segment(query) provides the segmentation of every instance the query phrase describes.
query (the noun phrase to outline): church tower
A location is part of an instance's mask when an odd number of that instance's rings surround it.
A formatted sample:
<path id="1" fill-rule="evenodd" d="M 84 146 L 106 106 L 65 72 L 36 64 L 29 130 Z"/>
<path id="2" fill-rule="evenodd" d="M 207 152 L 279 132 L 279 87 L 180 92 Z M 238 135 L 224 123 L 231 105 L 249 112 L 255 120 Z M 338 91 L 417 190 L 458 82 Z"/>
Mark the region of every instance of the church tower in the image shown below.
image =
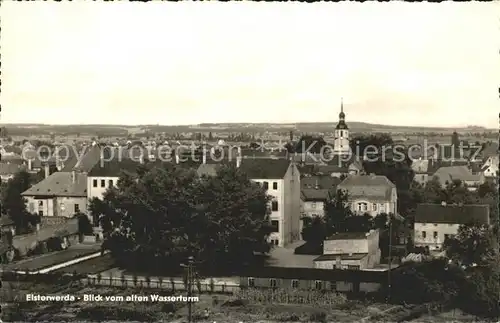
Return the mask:
<path id="1" fill-rule="evenodd" d="M 345 114 L 343 110 L 343 99 L 341 99 L 341 111 L 339 115 L 339 121 L 335 129 L 334 134 L 334 149 L 333 153 L 337 155 L 346 155 L 350 154 L 349 135 L 349 130 L 345 122 Z"/>

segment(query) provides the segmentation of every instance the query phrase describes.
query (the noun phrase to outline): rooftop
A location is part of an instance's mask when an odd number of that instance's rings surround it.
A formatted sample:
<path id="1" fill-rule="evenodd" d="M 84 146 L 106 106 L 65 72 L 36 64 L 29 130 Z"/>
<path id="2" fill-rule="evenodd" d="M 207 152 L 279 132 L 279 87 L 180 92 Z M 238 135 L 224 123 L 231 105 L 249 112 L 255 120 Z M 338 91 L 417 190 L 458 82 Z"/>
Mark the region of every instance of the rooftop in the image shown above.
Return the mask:
<path id="1" fill-rule="evenodd" d="M 353 253 L 351 254 L 328 254 L 322 255 L 314 259 L 314 261 L 329 261 L 336 260 L 340 258 L 340 260 L 360 260 L 364 258 L 369 254 L 365 253 Z"/>
<path id="2" fill-rule="evenodd" d="M 415 218 L 415 223 L 457 224 L 469 224 L 475 222 L 481 224 L 489 224 L 490 222 L 489 216 L 490 212 L 488 205 L 475 205 L 471 204 L 465 205 L 447 205 L 424 203 L 426 204 L 418 204 L 416 209 Z"/>
<path id="3" fill-rule="evenodd" d="M 392 190 L 395 186 L 387 177 L 378 175 L 350 175 L 343 180 L 337 187 L 339 189 L 346 190 L 350 197 L 365 197 L 373 199 L 387 200 L 391 199 Z"/>
<path id="4" fill-rule="evenodd" d="M 259 159 L 243 158 L 239 169 L 244 172 L 252 179 L 283 179 L 289 167 L 291 162 L 286 159 L 275 159 L 271 158 L 265 159 Z"/>
<path id="5" fill-rule="evenodd" d="M 22 193 L 23 196 L 56 196 L 79 197 L 87 197 L 87 175 L 83 173 L 61 172 L 56 172 L 51 175 Z M 75 177 L 73 181 L 73 173 Z"/>
<path id="6" fill-rule="evenodd" d="M 434 174 L 434 176 L 438 177 L 442 184 L 446 184 L 446 182 L 451 182 L 455 180 L 466 181 L 481 181 L 481 174 L 473 174 L 471 170 L 466 166 L 450 166 L 448 167 L 442 167 L 437 170 Z"/>
<path id="7" fill-rule="evenodd" d="M 330 190 L 328 189 L 322 189 L 306 188 L 301 190 L 301 199 L 304 201 L 325 201 L 329 199 L 330 195 Z"/>
<path id="8" fill-rule="evenodd" d="M 369 234 L 369 232 L 341 232 L 343 233 L 338 233 L 331 236 L 326 240 L 362 240 L 366 239 Z"/>

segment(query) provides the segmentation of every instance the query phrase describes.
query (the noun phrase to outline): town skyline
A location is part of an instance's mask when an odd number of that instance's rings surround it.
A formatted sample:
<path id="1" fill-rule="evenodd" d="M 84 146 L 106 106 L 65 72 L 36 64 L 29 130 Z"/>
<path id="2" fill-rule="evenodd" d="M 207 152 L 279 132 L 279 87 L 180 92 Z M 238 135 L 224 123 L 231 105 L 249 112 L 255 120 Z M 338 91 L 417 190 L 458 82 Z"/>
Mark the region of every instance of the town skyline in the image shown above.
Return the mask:
<path id="1" fill-rule="evenodd" d="M 305 7 L 299 4 L 279 5 L 232 4 L 228 5 L 215 4 L 194 6 L 188 3 L 173 4 L 161 3 L 144 6 L 130 2 L 112 5 L 79 3 L 70 5 L 8 3 L 3 7 L 2 123 L 150 125 L 181 125 L 207 123 L 262 123 L 337 122 L 342 96 L 347 121 L 387 125 L 454 128 L 471 125 L 494 129 L 498 127 L 498 75 L 500 71 L 497 44 L 488 40 L 498 38 L 497 17 L 499 4 L 445 3 L 438 5 L 394 3 L 358 5 L 354 3 L 325 4 L 321 3 Z"/>

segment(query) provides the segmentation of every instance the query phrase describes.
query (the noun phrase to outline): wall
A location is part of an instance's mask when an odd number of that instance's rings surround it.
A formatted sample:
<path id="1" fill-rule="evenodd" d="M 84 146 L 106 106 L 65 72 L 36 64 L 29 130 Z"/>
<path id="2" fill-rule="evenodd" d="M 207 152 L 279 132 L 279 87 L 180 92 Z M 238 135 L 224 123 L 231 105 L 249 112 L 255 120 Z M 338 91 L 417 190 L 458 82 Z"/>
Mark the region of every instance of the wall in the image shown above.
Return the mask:
<path id="1" fill-rule="evenodd" d="M 324 215 L 324 204 L 326 204 L 322 201 L 303 201 L 302 206 L 302 216 L 312 217 L 317 216 L 323 217 Z"/>
<path id="2" fill-rule="evenodd" d="M 268 189 L 267 193 L 275 199 L 278 203 L 278 211 L 271 211 L 270 218 L 271 221 L 279 221 L 279 232 L 272 232 L 269 238 L 269 241 L 274 240 L 278 240 L 279 242 L 278 246 L 284 246 L 285 236 L 284 230 L 288 224 L 284 216 L 286 206 L 283 200 L 284 195 L 283 192 L 284 188 L 284 184 L 283 180 L 271 179 L 251 179 L 254 181 L 263 185 L 264 181 L 268 183 Z M 273 189 L 273 184 L 275 181 L 278 185 L 277 190 Z M 270 203 L 269 208 L 272 210 Z"/>
<path id="3" fill-rule="evenodd" d="M 26 201 L 26 205 L 28 212 L 38 213 L 39 211 L 43 211 L 43 216 L 61 216 L 70 218 L 74 216 L 75 212 L 75 204 L 78 204 L 80 207 L 80 212 L 86 213 L 87 209 L 87 197 L 59 197 L 37 198 L 33 196 L 25 196 Z M 60 207 L 64 204 L 64 210 Z M 39 206 L 40 201 L 43 205 Z"/>
<path id="4" fill-rule="evenodd" d="M 119 177 L 94 177 L 88 176 L 87 179 L 87 186 L 88 198 L 91 199 L 94 197 L 101 199 L 103 198 L 103 195 L 109 187 L 109 181 L 112 180 L 113 182 L 113 186 L 117 186 L 116 185 L 118 181 Z M 97 179 L 97 187 L 93 187 L 93 181 Z M 101 180 L 105 180 L 105 186 L 101 188 Z"/>
<path id="5" fill-rule="evenodd" d="M 397 189 L 392 187 L 391 198 L 388 200 L 384 200 L 380 198 L 359 197 L 350 199 L 351 208 L 355 213 L 362 214 L 367 213 L 371 215 L 371 216 L 375 216 L 381 213 L 391 213 L 396 214 L 397 204 Z M 360 212 L 359 207 L 359 203 L 367 203 L 367 210 L 362 209 Z M 345 187 L 341 189 L 346 190 Z"/>
<path id="6" fill-rule="evenodd" d="M 348 269 L 347 265 L 348 266 L 359 266 L 360 270 L 368 268 L 367 263 L 367 261 L 368 257 L 364 257 L 363 259 L 357 260 L 345 259 L 341 259 L 340 264 L 341 268 Z M 337 264 L 337 260 L 327 260 L 323 261 L 315 261 L 314 264 L 314 268 L 319 269 L 334 269 Z"/>
<path id="7" fill-rule="evenodd" d="M 301 238 L 301 214 L 300 210 L 301 198 L 300 173 L 295 163 L 291 163 L 291 165 L 285 175 L 284 182 L 285 180 L 286 185 L 290 187 L 290 192 L 284 196 L 289 206 L 288 212 L 284 214 L 290 220 L 290 240 L 287 242 L 293 242 Z"/>
<path id="8" fill-rule="evenodd" d="M 445 239 L 444 234 L 453 235 L 457 234 L 460 224 L 444 224 L 422 223 L 414 223 L 414 244 L 417 246 L 428 246 L 431 248 L 441 247 Z M 433 239 L 434 231 L 438 232 L 438 236 L 437 239 Z M 426 238 L 423 238 L 422 232 L 425 231 L 426 233 Z"/>
<path id="9" fill-rule="evenodd" d="M 300 174 L 296 166 L 292 163 L 282 180 L 268 179 L 251 179 L 254 181 L 259 183 L 268 182 L 268 194 L 274 197 L 278 202 L 278 211 L 275 211 L 270 214 L 270 221 L 274 220 L 279 221 L 280 232 L 270 234 L 269 241 L 277 239 L 279 241 L 278 246 L 283 247 L 296 240 L 300 239 L 300 216 Z M 278 188 L 274 191 L 273 186 L 274 181 L 278 183 Z"/>
<path id="10" fill-rule="evenodd" d="M 368 241 L 365 239 L 343 239 L 341 240 L 328 240 L 324 241 L 324 245 L 323 254 L 339 254 L 360 253 L 369 253 L 368 245 Z"/>

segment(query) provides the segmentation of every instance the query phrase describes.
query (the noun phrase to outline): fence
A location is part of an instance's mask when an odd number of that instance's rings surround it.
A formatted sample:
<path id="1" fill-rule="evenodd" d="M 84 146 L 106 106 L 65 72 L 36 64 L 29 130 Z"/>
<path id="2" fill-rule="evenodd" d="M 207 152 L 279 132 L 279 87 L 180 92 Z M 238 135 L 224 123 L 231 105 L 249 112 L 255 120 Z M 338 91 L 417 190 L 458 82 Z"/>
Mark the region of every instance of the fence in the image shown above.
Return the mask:
<path id="1" fill-rule="evenodd" d="M 129 287 L 149 289 L 157 289 L 177 291 L 186 291 L 187 287 L 185 282 L 173 279 L 163 279 L 156 277 L 146 278 L 148 277 L 137 277 L 137 278 L 129 276 L 117 277 L 111 276 L 101 277 L 98 275 L 89 275 L 88 277 L 80 279 L 80 283 L 87 286 L 110 286 L 120 288 L 125 288 Z M 193 283 L 193 290 L 199 293 L 227 293 L 231 294 L 240 290 L 239 284 L 228 281 L 214 281 L 204 282 L 198 281 Z"/>
<path id="2" fill-rule="evenodd" d="M 233 295 L 238 299 L 247 300 L 253 303 L 262 303 L 266 304 L 270 303 L 293 304 L 327 305 L 327 306 L 343 304 L 348 300 L 345 295 L 333 292 L 325 292 L 310 290 L 296 290 L 292 291 L 287 289 L 277 289 L 265 290 L 249 288 L 247 289 L 242 289 Z"/>

